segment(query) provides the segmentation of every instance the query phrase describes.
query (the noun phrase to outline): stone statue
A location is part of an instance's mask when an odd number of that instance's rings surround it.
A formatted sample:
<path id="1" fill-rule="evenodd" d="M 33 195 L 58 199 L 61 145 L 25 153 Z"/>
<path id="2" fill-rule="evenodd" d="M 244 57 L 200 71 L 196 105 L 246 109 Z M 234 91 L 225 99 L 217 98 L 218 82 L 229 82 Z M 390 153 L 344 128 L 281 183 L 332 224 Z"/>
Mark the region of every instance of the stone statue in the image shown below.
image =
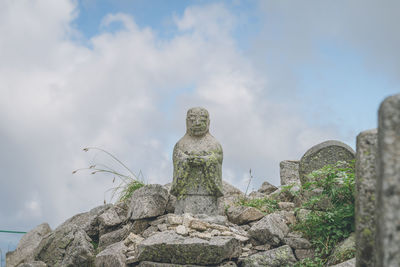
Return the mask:
<path id="1" fill-rule="evenodd" d="M 209 114 L 206 109 L 199 107 L 188 109 L 186 121 L 187 132 L 177 143 L 174 148 L 173 155 L 174 172 L 171 193 L 177 197 L 177 201 L 175 213 L 180 214 L 184 213 L 217 215 L 217 198 L 223 196 L 222 189 L 222 169 L 223 153 L 221 145 L 218 142 L 209 132 Z"/>

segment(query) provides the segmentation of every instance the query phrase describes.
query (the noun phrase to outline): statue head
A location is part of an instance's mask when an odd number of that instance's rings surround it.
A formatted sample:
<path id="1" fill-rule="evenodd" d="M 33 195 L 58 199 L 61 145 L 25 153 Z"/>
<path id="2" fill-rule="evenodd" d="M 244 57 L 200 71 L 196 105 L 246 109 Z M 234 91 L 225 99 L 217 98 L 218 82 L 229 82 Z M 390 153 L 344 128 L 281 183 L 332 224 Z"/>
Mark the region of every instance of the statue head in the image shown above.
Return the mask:
<path id="1" fill-rule="evenodd" d="M 202 136 L 208 133 L 209 131 L 209 126 L 210 122 L 209 118 L 209 114 L 207 110 L 201 107 L 195 107 L 188 110 L 186 119 L 187 133 L 191 136 Z"/>

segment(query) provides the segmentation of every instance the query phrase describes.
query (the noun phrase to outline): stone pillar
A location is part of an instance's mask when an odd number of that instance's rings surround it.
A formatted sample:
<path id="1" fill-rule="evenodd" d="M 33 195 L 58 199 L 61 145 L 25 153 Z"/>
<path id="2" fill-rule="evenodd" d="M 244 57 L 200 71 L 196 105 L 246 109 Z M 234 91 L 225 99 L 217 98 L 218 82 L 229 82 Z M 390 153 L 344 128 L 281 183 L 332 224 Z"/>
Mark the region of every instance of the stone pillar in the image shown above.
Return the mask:
<path id="1" fill-rule="evenodd" d="M 374 257 L 375 253 L 374 249 L 375 239 L 375 221 L 376 199 L 375 193 L 376 187 L 376 164 L 377 142 L 377 129 L 370 130 L 364 131 L 357 136 L 356 155 L 356 186 L 355 209 L 356 235 L 356 267 L 374 266 Z"/>
<path id="2" fill-rule="evenodd" d="M 400 94 L 386 98 L 380 106 L 378 117 L 378 137 L 377 192 L 376 227 L 376 267 L 400 267 Z"/>
<path id="3" fill-rule="evenodd" d="M 281 185 L 288 185 L 293 184 L 300 185 L 299 170 L 299 161 L 289 160 L 285 160 L 280 162 L 280 177 Z"/>

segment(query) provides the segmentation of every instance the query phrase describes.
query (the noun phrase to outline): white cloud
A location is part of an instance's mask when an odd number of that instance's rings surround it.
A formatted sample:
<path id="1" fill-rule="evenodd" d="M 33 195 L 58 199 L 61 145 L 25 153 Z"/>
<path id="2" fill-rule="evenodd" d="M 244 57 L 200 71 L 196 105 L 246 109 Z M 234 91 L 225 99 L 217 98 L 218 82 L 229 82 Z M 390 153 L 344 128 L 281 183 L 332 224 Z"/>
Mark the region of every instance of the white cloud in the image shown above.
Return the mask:
<path id="1" fill-rule="evenodd" d="M 152 29 L 138 27 L 131 16 L 119 13 L 107 15 L 103 21 L 104 31 L 90 39 L 90 49 L 71 38 L 71 25 L 76 15 L 76 1 L 61 1 L 33 2 L 23 5 L 15 1 L 6 1 L 0 9 L 0 35 L 10 37 L 0 44 L 4 56 L 0 64 L 0 135 L 3 178 L 0 194 L 1 200 L 11 203 L 9 209 L 0 211 L 0 223 L 30 227 L 44 220 L 50 222 L 53 227 L 75 213 L 87 210 L 103 203 L 103 193 L 113 185 L 110 178 L 87 174 L 71 174 L 72 170 L 89 165 L 90 156 L 79 150 L 86 146 L 98 146 L 114 153 L 137 173 L 141 169 L 150 183 L 166 183 L 172 180 L 171 156 L 173 143 L 184 133 L 184 118 L 187 107 L 202 105 L 210 110 L 212 132 L 223 145 L 225 155 L 224 172 L 230 181 L 244 189 L 243 180 L 249 168 L 253 168 L 255 179 L 253 187 L 267 179 L 275 184 L 279 183 L 279 161 L 300 156 L 306 146 L 333 135 L 331 130 L 311 129 L 286 102 L 277 103 L 265 96 L 273 93 L 266 80 L 242 54 L 237 48 L 232 33 L 236 18 L 222 5 L 189 7 L 182 17 L 175 18 L 179 32 L 169 40 L 160 39 Z M 32 212 L 23 222 L 18 221 L 18 212 L 27 208 Z M 106 26 L 119 21 L 125 27 L 109 33 Z M 166 109 L 162 108 L 169 97 L 173 99 L 173 105 Z M 37 199 L 32 200 L 26 192 L 37 192 Z M 15 18 L 25 16 L 26 20 L 19 21 Z M 306 139 L 311 131 L 313 138 Z"/>

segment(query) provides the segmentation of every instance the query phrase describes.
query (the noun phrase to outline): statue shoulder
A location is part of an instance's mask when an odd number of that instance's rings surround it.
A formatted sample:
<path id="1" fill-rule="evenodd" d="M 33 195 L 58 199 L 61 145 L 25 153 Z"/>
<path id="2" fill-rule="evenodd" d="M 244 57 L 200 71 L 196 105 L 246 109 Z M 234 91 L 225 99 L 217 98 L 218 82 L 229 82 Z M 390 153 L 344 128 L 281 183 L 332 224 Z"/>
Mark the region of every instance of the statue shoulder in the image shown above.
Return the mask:
<path id="1" fill-rule="evenodd" d="M 222 153 L 222 147 L 221 145 L 215 137 L 210 134 L 209 133 L 207 137 L 208 139 L 208 143 L 212 145 L 213 149 L 216 149 L 221 151 Z"/>

